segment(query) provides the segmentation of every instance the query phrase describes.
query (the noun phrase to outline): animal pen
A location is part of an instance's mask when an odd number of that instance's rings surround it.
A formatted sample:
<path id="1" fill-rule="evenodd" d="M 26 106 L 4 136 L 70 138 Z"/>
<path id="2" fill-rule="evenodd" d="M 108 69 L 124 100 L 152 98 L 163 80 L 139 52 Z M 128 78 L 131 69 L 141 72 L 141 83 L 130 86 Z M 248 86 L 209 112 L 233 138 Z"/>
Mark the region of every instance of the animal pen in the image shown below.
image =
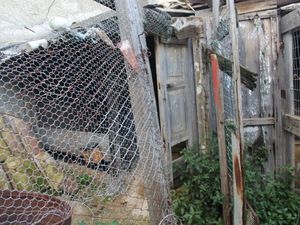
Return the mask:
<path id="1" fill-rule="evenodd" d="M 180 219 L 173 214 L 170 187 L 175 179 L 172 165 L 178 162 L 184 166 L 184 162 L 174 159 L 174 149 L 184 143 L 184 147 L 198 145 L 205 153 L 207 142 L 205 135 L 214 131 L 217 135 L 219 148 L 221 187 L 224 196 L 223 217 L 226 225 L 259 224 L 259 219 L 244 195 L 244 147 L 246 142 L 252 145 L 266 145 L 269 154 L 266 168 L 272 172 L 284 165 L 291 164 L 299 168 L 294 174 L 299 175 L 300 97 L 300 34 L 299 5 L 287 5 L 293 1 L 237 1 L 229 0 L 224 4 L 214 0 L 211 5 L 202 0 L 198 10 L 167 10 L 155 5 L 142 7 L 141 1 L 131 0 L 51 0 L 37 1 L 31 0 L 26 3 L 1 2 L 0 15 L 0 125 L 0 224 L 102 224 L 143 225 L 180 224 Z M 146 42 L 146 35 L 154 36 L 153 51 Z M 300 189 L 300 184 L 297 180 L 294 185 L 295 190 Z M 151 62 L 153 55 L 157 61 Z"/>
<path id="2" fill-rule="evenodd" d="M 151 88 L 151 81 L 148 76 L 146 64 L 146 53 L 143 49 L 143 27 L 131 26 L 131 20 L 139 14 L 137 1 L 76 1 L 66 5 L 66 1 L 45 1 L 41 4 L 34 1 L 28 3 L 33 9 L 21 3 L 16 6 L 15 12 L 20 13 L 22 8 L 27 10 L 22 16 L 29 20 L 29 24 L 14 27 L 14 23 L 20 24 L 19 18 L 10 20 L 8 16 L 1 12 L 1 19 L 11 25 L 1 24 L 7 35 L 12 35 L 14 39 L 8 41 L 2 36 L 1 66 L 1 192 L 0 196 L 1 212 L 0 224 L 71 224 L 71 208 L 64 205 L 48 196 L 56 196 L 69 202 L 73 209 L 72 220 L 75 225 L 83 221 L 88 223 L 117 221 L 122 224 L 157 224 L 163 219 L 169 222 L 170 207 L 168 190 L 163 168 L 162 146 Z M 1 3 L 4 10 L 9 10 L 11 4 Z M 32 21 L 26 17 L 32 13 L 38 13 Z M 48 18 L 53 18 L 48 24 Z M 64 16 L 70 20 L 64 20 Z"/>

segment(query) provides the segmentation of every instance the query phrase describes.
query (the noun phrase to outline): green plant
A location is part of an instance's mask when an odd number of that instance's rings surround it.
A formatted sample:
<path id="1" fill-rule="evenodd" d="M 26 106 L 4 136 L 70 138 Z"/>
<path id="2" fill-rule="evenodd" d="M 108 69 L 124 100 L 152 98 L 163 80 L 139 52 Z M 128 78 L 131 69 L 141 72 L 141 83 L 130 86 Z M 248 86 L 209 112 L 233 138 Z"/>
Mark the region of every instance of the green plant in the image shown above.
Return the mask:
<path id="1" fill-rule="evenodd" d="M 84 186 L 88 186 L 92 181 L 92 177 L 87 174 L 83 174 L 81 175 L 77 178 L 77 182 L 81 185 Z"/>
<path id="2" fill-rule="evenodd" d="M 183 184 L 181 188 L 172 192 L 173 202 L 173 207 L 176 214 L 181 219 L 184 224 L 193 225 L 216 225 L 223 224 L 222 219 L 222 204 L 223 198 L 221 193 L 220 184 L 218 150 L 216 141 L 212 140 L 212 144 L 206 153 L 202 153 L 198 148 L 188 148 L 183 150 L 183 158 L 186 164 L 186 167 L 180 169 L 182 173 L 181 179 Z"/>
<path id="3" fill-rule="evenodd" d="M 174 213 L 182 220 L 183 224 L 194 225 L 216 225 L 223 224 L 222 219 L 222 196 L 220 188 L 220 183 L 218 151 L 217 141 L 213 139 L 206 153 L 202 153 L 196 148 L 183 149 L 183 156 L 186 166 L 179 170 L 183 173 L 181 178 L 183 185 L 177 190 L 172 192 Z M 293 192 L 291 184 L 295 178 L 293 175 L 293 168 L 289 167 L 282 168 L 275 174 L 266 174 L 264 166 L 268 158 L 268 150 L 264 145 L 255 149 L 250 148 L 245 155 L 245 190 L 246 198 L 259 216 L 261 225 L 299 225 L 300 196 Z"/>
<path id="4" fill-rule="evenodd" d="M 246 197 L 256 212 L 260 219 L 260 225 L 298 225 L 300 204 L 300 198 L 292 189 L 292 183 L 295 178 L 293 175 L 293 168 L 289 167 L 282 168 L 275 174 L 264 174 L 264 165 L 267 160 L 266 147 L 260 147 L 247 154 L 246 167 Z"/>

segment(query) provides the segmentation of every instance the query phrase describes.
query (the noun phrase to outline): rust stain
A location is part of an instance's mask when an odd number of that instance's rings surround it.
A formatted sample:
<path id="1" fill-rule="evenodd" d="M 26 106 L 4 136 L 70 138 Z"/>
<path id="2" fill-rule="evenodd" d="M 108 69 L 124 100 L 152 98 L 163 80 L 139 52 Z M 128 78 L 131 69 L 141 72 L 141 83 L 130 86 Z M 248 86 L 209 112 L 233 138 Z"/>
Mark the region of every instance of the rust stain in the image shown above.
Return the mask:
<path id="1" fill-rule="evenodd" d="M 242 197 L 243 195 L 243 186 L 242 173 L 240 165 L 240 162 L 237 155 L 234 155 L 234 165 L 235 169 L 234 172 L 236 183 L 237 194 Z"/>
<path id="2" fill-rule="evenodd" d="M 219 69 L 219 65 L 217 57 L 215 54 L 211 54 L 210 56 L 212 69 L 212 77 L 214 89 L 214 99 L 216 107 L 219 111 L 222 111 L 222 103 L 220 97 L 220 84 Z"/>

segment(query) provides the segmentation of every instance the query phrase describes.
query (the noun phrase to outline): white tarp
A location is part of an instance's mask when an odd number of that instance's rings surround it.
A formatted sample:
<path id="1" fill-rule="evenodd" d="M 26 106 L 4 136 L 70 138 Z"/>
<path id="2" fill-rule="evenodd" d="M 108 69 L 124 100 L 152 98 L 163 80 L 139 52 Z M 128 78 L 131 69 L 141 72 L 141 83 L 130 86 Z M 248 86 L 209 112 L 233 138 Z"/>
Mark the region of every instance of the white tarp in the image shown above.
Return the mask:
<path id="1" fill-rule="evenodd" d="M 92 0 L 0 0 L 0 47 L 5 47 L 13 44 L 20 43 L 47 37 L 51 33 L 55 32 L 53 27 L 64 26 L 83 21 L 112 10 Z"/>

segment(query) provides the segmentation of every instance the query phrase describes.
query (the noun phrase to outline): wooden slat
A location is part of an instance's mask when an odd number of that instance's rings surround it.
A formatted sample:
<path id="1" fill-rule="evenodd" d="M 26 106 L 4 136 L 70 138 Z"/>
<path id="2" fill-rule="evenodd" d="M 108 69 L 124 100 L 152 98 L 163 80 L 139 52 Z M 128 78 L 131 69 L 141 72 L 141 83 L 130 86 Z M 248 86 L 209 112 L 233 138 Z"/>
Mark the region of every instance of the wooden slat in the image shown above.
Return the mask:
<path id="1" fill-rule="evenodd" d="M 292 134 L 293 134 L 300 137 L 300 118 L 299 116 L 295 116 L 287 114 L 283 116 L 283 119 L 284 129 Z"/>
<path id="2" fill-rule="evenodd" d="M 300 3 L 294 3 L 296 4 L 292 4 L 284 6 L 280 8 L 281 12 L 286 13 L 292 12 L 294 10 L 300 8 Z"/>
<path id="3" fill-rule="evenodd" d="M 216 32 L 219 23 L 220 9 L 220 0 L 213 0 L 212 4 L 213 3 L 212 7 L 213 9 L 213 17 L 214 25 L 214 29 Z"/>
<path id="4" fill-rule="evenodd" d="M 284 64 L 284 70 L 282 75 L 281 73 L 281 81 L 280 81 L 282 86 L 281 90 L 282 94 L 282 104 L 283 114 L 290 114 L 290 115 L 294 114 L 294 96 L 293 87 L 293 41 L 292 34 L 293 33 L 289 32 L 283 35 L 284 50 L 283 52 Z M 290 165 L 294 164 L 294 155 L 295 143 L 294 145 L 295 138 L 293 134 L 288 132 L 283 132 L 284 140 L 285 154 L 283 155 L 284 165 Z"/>
<path id="5" fill-rule="evenodd" d="M 252 22 L 253 18 L 258 17 L 261 19 L 266 19 L 268 18 L 277 16 L 278 12 L 277 9 L 269 9 L 271 10 L 266 10 L 257 12 L 253 12 L 241 14 L 238 16 L 238 20 L 240 21 L 251 20 Z"/>
<path id="6" fill-rule="evenodd" d="M 279 7 L 287 5 L 294 3 L 296 3 L 300 1 L 298 0 L 277 0 L 277 3 Z"/>
<path id="7" fill-rule="evenodd" d="M 209 133 L 208 129 L 207 108 L 207 103 L 206 92 L 205 81 L 203 59 L 203 53 L 201 45 L 205 40 L 203 39 L 194 38 L 192 41 L 193 41 L 193 59 L 195 83 L 196 93 L 197 118 L 198 136 L 198 142 L 199 146 L 206 146 L 206 141 L 205 134 Z"/>
<path id="8" fill-rule="evenodd" d="M 241 14 L 253 12 L 263 11 L 277 8 L 277 1 L 275 0 L 263 0 L 265 1 L 257 0 L 249 0 L 251 1 L 247 1 L 241 2 L 236 4 L 237 10 L 238 8 L 238 13 Z"/>
<path id="9" fill-rule="evenodd" d="M 241 81 L 245 86 L 251 90 L 253 90 L 255 87 L 256 89 L 256 81 L 258 74 L 251 71 L 245 67 L 241 65 L 239 66 L 241 68 L 239 69 L 241 74 Z M 223 56 L 216 53 L 213 50 L 207 49 L 207 53 L 210 54 L 216 54 L 218 58 L 220 66 L 220 69 L 225 72 L 226 71 L 228 75 L 231 75 L 231 72 L 230 74 L 232 68 L 231 66 L 233 62 L 229 59 L 224 57 Z"/>
<path id="10" fill-rule="evenodd" d="M 234 182 L 233 187 L 233 200 L 234 204 L 233 209 L 233 225 L 244 225 L 243 217 L 244 219 L 244 188 L 243 165 L 242 166 L 243 158 L 243 147 L 244 143 L 243 130 L 243 120 L 242 104 L 241 81 L 241 75 L 239 53 L 239 47 L 237 27 L 236 20 L 236 14 L 234 2 L 233 0 L 228 0 L 228 6 L 230 17 L 230 33 L 232 45 L 233 73 L 232 78 L 234 86 L 234 101 L 236 108 L 235 118 L 236 130 L 234 134 L 232 134 L 232 143 L 233 177 Z"/>
<path id="11" fill-rule="evenodd" d="M 283 80 L 285 79 L 283 75 L 286 74 L 285 69 L 284 55 L 280 46 L 278 42 L 277 40 L 277 42 L 278 46 L 275 47 L 276 53 L 272 53 L 275 55 L 277 52 L 277 68 L 275 72 L 274 87 L 274 101 L 275 119 L 276 123 L 275 124 L 275 168 L 276 170 L 282 168 L 282 167 L 285 163 L 286 151 L 285 140 L 285 133 L 283 127 L 283 123 L 282 116 L 284 113 L 284 109 L 283 104 L 284 100 L 281 95 L 281 90 L 285 88 L 285 85 L 283 85 Z M 276 19 L 276 24 L 272 25 L 272 27 L 276 27 L 278 31 L 276 33 L 280 32 L 279 31 L 279 18 Z"/>
<path id="12" fill-rule="evenodd" d="M 275 125 L 275 118 L 273 117 L 268 117 L 264 118 L 244 118 L 243 121 L 243 125 L 244 127 L 257 126 L 262 126 L 273 125 L 271 126 Z"/>
<path id="13" fill-rule="evenodd" d="M 283 17 L 282 16 L 281 23 L 281 31 L 282 33 L 286 33 L 290 31 L 299 27 L 300 27 L 300 9 L 297 9 L 295 10 Z"/>
<path id="14" fill-rule="evenodd" d="M 232 145 L 232 149 L 233 171 L 233 221 L 233 225 L 243 225 L 244 203 L 244 184 L 243 173 L 240 148 L 241 143 L 239 139 L 233 132 L 231 138 Z"/>
<path id="15" fill-rule="evenodd" d="M 145 36 L 141 35 L 144 31 L 142 21 L 136 18 L 142 18 L 140 6 L 138 2 L 134 0 L 116 0 L 115 3 L 118 12 L 121 12 L 118 17 L 121 36 L 121 40 L 124 42 L 129 42 L 134 53 L 133 58 L 137 58 L 138 55 L 143 56 L 146 49 L 147 49 L 146 44 Z M 155 225 L 159 224 L 161 220 L 165 217 L 164 208 L 163 208 L 167 203 L 165 197 L 165 195 L 168 191 L 166 186 L 155 176 L 149 178 L 142 184 L 146 187 L 145 192 L 147 199 L 149 212 L 150 224 Z M 143 126 L 142 128 L 143 123 L 136 122 L 143 116 L 149 116 L 149 112 L 140 111 L 139 104 L 140 106 L 140 100 L 135 97 L 136 84 L 130 78 L 128 82 L 129 86 L 129 90 L 132 104 L 132 109 L 136 128 L 136 132 L 142 134 Z M 146 65 L 146 73 L 144 72 L 139 74 L 143 79 L 148 81 L 147 84 L 149 87 L 149 93 L 152 100 L 152 108 L 156 109 L 155 95 L 149 62 L 146 56 L 143 63 Z M 151 114 L 154 116 L 153 121 L 153 130 L 159 130 L 158 116 Z M 139 136 L 137 139 L 138 146 L 144 146 L 147 142 L 143 136 Z M 141 151 L 141 158 L 147 158 L 146 151 Z"/>
<path id="16" fill-rule="evenodd" d="M 214 99 L 216 110 L 217 129 L 218 139 L 219 153 L 220 167 L 221 183 L 221 187 L 222 193 L 224 197 L 223 208 L 223 217 L 226 225 L 231 225 L 230 212 L 230 206 L 229 195 L 230 197 L 229 189 L 228 176 L 227 155 L 225 135 L 225 129 L 224 125 L 225 121 L 224 112 L 223 91 L 223 87 L 220 78 L 220 71 L 217 57 L 215 54 L 211 54 L 212 76 L 213 85 Z"/>

